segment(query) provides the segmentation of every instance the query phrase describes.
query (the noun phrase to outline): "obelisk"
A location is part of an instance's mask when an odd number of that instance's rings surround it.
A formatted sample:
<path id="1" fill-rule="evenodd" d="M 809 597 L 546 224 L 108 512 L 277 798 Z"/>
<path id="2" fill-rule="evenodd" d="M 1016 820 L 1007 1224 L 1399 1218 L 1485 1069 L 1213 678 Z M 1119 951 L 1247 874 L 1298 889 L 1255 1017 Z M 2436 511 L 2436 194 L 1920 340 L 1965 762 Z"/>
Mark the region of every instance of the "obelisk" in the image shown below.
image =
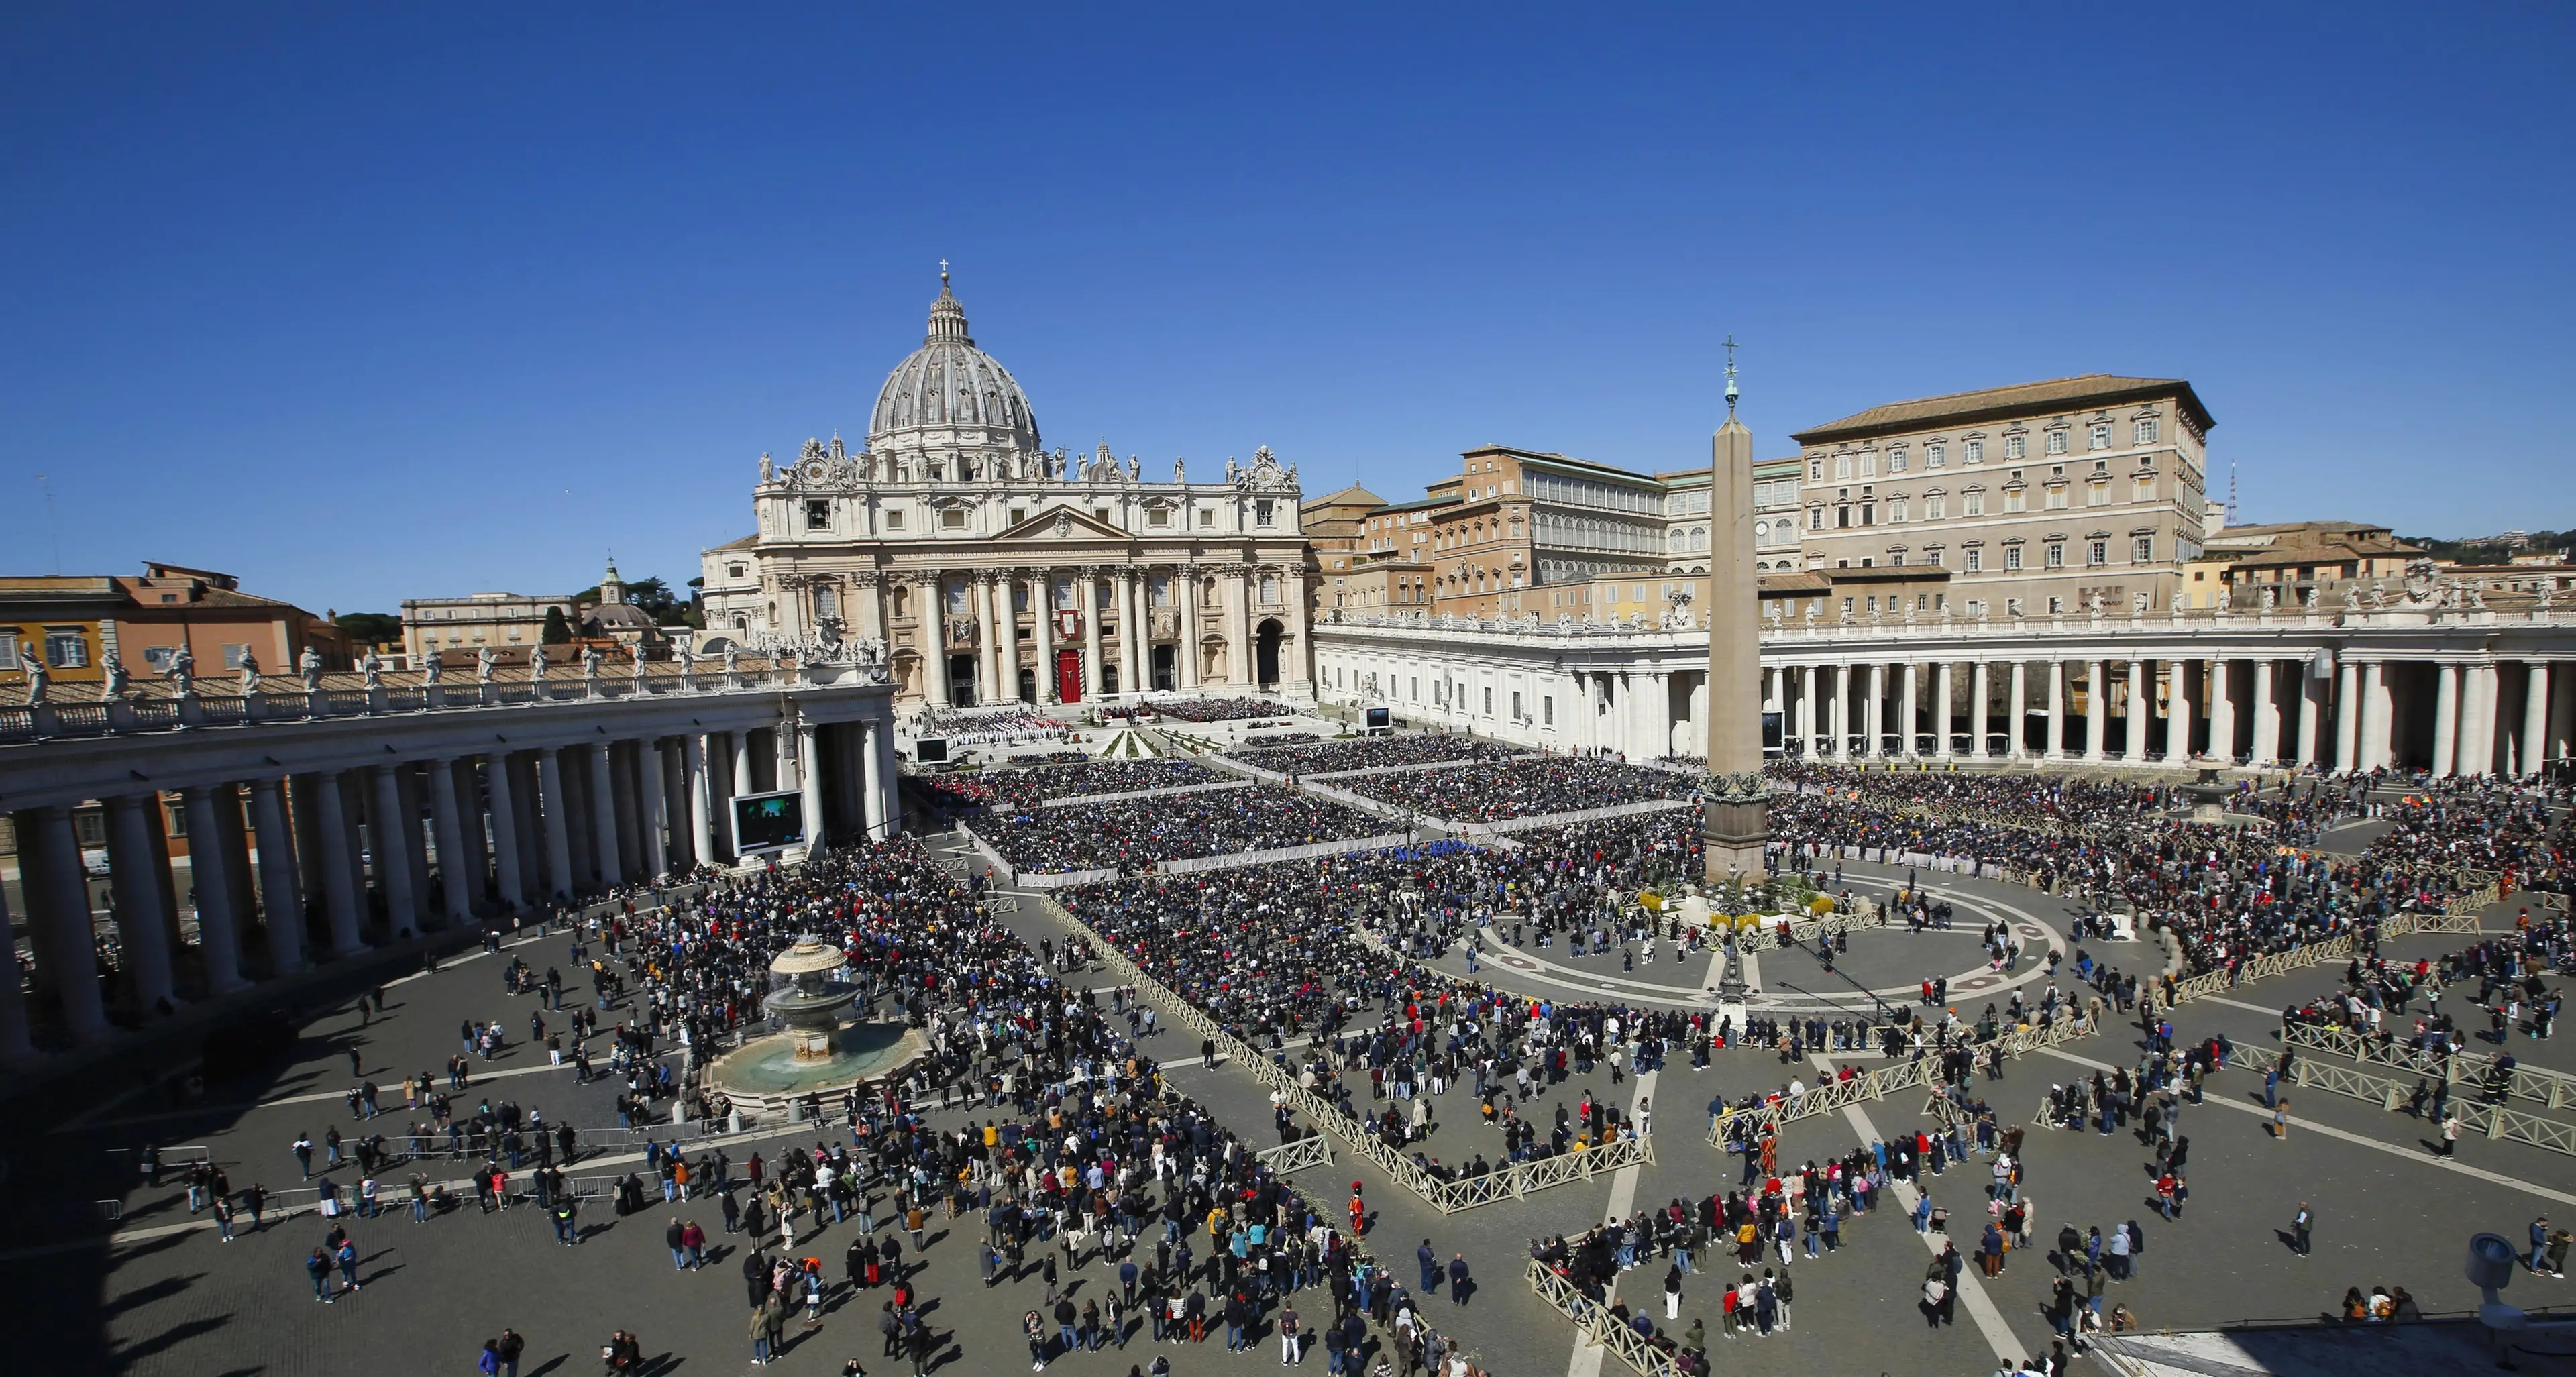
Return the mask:
<path id="1" fill-rule="evenodd" d="M 1767 828 L 1766 789 L 1762 774 L 1761 692 L 1752 487 L 1753 439 L 1735 414 L 1738 397 L 1731 339 L 1726 391 L 1728 417 L 1712 440 L 1710 586 L 1706 607 L 1709 633 L 1706 721 L 1702 735 L 1707 755 L 1703 797 L 1704 877 L 1711 884 L 1762 882 Z"/>

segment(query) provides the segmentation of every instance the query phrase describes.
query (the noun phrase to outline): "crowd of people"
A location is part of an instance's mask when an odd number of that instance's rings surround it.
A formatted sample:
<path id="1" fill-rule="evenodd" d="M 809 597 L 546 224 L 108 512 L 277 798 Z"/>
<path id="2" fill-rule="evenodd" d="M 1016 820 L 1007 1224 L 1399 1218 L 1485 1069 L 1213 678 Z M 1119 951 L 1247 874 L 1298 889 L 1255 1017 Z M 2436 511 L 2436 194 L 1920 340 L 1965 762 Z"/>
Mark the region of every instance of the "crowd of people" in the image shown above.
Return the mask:
<path id="1" fill-rule="evenodd" d="M 965 826 L 1018 872 L 1062 873 L 1094 870 L 1143 871 L 1162 861 L 1278 849 L 1388 834 L 1391 826 L 1382 818 L 1290 788 L 1257 786 L 1249 788 L 1146 798 L 1119 799 L 1068 807 L 998 811 L 968 818 Z"/>
<path id="2" fill-rule="evenodd" d="M 1841 846 L 1894 859 L 1910 853 L 1963 857 L 2021 872 L 2039 887 L 2070 887 L 2101 907 L 2125 908 L 2178 940 L 2189 975 L 2218 969 L 2377 922 L 2406 909 L 2434 909 L 2494 875 L 2510 887 L 2562 889 L 2570 823 L 2549 810 L 2549 791 L 2503 779 L 2461 780 L 2380 803 L 2376 811 L 2392 824 L 2356 856 L 2316 848 L 2318 833 L 2338 817 L 2354 815 L 2376 787 L 2371 780 L 2314 779 L 2270 799 L 2249 795 L 2236 807 L 2272 818 L 2274 828 L 2191 823 L 2179 799 L 2158 788 L 2037 776 L 1891 772 L 1859 774 L 1794 763 L 1770 768 L 1792 790 L 1774 793 L 1770 815 L 1773 848 L 1789 860 L 1840 853 Z"/>
<path id="3" fill-rule="evenodd" d="M 1661 800 L 1688 799 L 1697 783 L 1687 776 L 1601 757 L 1559 756 L 1518 756 L 1490 762 L 1479 761 L 1454 769 L 1367 776 L 1343 782 L 1354 793 L 1429 816 L 1454 821 L 1489 822 Z"/>
<path id="4" fill-rule="evenodd" d="M 952 750 L 965 746 L 1011 745 L 1029 742 L 1077 740 L 1070 725 L 1050 715 L 1025 707 L 962 709 L 925 704 L 915 721 L 915 736 L 945 738 Z"/>
<path id="5" fill-rule="evenodd" d="M 1361 769 L 1500 759 L 1526 754 L 1528 749 L 1480 738 L 1447 734 L 1407 733 L 1357 737 L 1315 744 L 1260 742 L 1227 753 L 1229 757 L 1256 767 L 1292 775 L 1317 775 Z"/>
<path id="6" fill-rule="evenodd" d="M 1130 704 L 1104 710 L 1104 718 L 1122 718 L 1133 722 L 1155 717 L 1200 724 L 1224 721 L 1290 717 L 1296 715 L 1293 710 L 1273 700 L 1240 696 L 1205 696 L 1181 698 L 1156 698 L 1141 704 Z"/>
<path id="7" fill-rule="evenodd" d="M 920 1373 L 958 1360 L 1010 1325 L 974 1326 L 921 1290 L 926 1247 L 971 1247 L 984 1287 L 1023 1293 L 1032 1366 L 1138 1339 L 1194 1344 L 1221 1327 L 1231 1351 L 1277 1336 L 1284 1361 L 1323 1347 L 1338 1366 L 1376 1352 L 1442 1371 L 1460 1354 L 1331 1209 L 1274 1173 L 1233 1130 L 1168 1084 L 1139 1041 L 1139 1008 L 1125 991 L 1067 985 L 1086 955 L 1076 943 L 1027 943 L 979 904 L 982 883 L 944 870 L 911 838 L 820 856 L 800 868 L 715 880 L 690 904 L 618 917 L 585 934 L 619 970 L 633 1047 L 670 1037 L 697 1053 L 757 1026 L 768 962 L 786 945 L 815 937 L 846 952 L 860 1016 L 900 1019 L 923 1031 L 930 1055 L 900 1081 L 810 1106 L 814 1144 L 759 1145 L 740 1163 L 724 1145 L 689 1151 L 655 1145 L 612 1195 L 618 1216 L 658 1213 L 675 1270 L 703 1270 L 713 1238 L 738 1239 L 752 1362 L 773 1363 L 837 1314 L 869 1317 L 889 1357 Z M 560 1244 L 585 1242 L 576 1195 L 548 1162 L 524 1186 L 499 1171 L 487 1211 L 533 1194 Z M 316 1299 L 328 1302 L 362 1285 L 349 1217 L 333 1209 L 309 1270 Z M 208 1171 L 190 1176 L 191 1202 L 233 1217 L 229 1184 Z M 641 1343 L 621 1328 L 602 1351 L 612 1366 L 641 1362 Z M 1088 1270 L 1099 1277 L 1077 1304 L 1067 1280 Z M 490 1351 L 514 1359 L 521 1344 L 506 1332 Z M 447 1209 L 416 1192 L 416 1219 Z M 840 1276 L 821 1264 L 839 1250 Z"/>
<path id="8" fill-rule="evenodd" d="M 1137 759 L 1084 759 L 1077 762 L 998 768 L 977 772 L 926 776 L 922 782 L 941 802 L 956 806 L 982 806 L 1029 809 L 1050 801 L 1094 795 L 1130 793 L 1233 781 L 1240 778 L 1180 757 L 1152 757 Z"/>

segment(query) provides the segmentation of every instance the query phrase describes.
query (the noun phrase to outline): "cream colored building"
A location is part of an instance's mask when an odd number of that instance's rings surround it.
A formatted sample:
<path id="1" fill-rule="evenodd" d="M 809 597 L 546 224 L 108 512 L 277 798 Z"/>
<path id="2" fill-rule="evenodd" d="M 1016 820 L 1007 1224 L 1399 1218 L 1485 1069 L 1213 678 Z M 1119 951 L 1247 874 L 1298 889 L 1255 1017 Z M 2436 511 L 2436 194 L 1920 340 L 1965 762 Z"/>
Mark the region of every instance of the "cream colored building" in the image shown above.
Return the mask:
<path id="1" fill-rule="evenodd" d="M 1296 468 L 1281 466 L 1267 450 L 1194 483 L 1175 459 L 1167 481 L 1101 447 L 1089 457 L 1045 450 L 1027 398 L 1009 371 L 976 347 L 944 274 L 922 347 L 896 365 L 877 398 L 865 449 L 809 439 L 791 464 L 763 457 L 754 499 L 757 532 L 702 553 L 703 650 L 841 635 L 885 642 L 899 702 L 959 705 L 1078 702 L 1158 691 L 1275 691 L 1301 700 L 1311 698 L 1307 553 Z"/>
<path id="2" fill-rule="evenodd" d="M 548 610 L 561 610 L 569 625 L 577 610 L 572 595 L 526 595 L 507 592 L 485 592 L 462 597 L 406 599 L 401 603 L 405 655 L 413 665 L 433 651 L 471 653 L 488 647 L 511 663 L 523 663 L 528 649 L 540 643 Z"/>
<path id="3" fill-rule="evenodd" d="M 1805 463 L 1803 552 L 1808 569 L 1930 564 L 1948 570 L 1962 615 L 2045 615 L 2089 612 L 2096 598 L 2110 616 L 2168 609 L 2184 591 L 2184 570 L 2200 553 L 2206 489 L 2206 436 L 2214 422 L 2186 381 L 2096 374 L 1883 405 L 1794 435 Z"/>

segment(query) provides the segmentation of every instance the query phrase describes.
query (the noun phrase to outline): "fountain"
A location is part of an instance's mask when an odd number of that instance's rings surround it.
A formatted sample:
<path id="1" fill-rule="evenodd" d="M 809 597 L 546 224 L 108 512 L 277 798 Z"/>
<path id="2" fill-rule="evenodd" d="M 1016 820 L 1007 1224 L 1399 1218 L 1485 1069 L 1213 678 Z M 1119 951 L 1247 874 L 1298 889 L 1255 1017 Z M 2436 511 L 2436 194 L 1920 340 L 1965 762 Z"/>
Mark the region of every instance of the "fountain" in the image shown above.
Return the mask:
<path id="1" fill-rule="evenodd" d="M 708 1088 L 726 1095 L 737 1109 L 763 1117 L 792 1114 L 795 1102 L 807 1096 L 836 1096 L 851 1087 L 900 1075 L 929 1052 L 922 1034 L 896 1023 L 844 1021 L 843 1014 L 859 996 L 858 985 L 836 978 L 848 964 L 840 948 L 807 935 L 770 962 L 773 986 L 763 1005 L 782 1030 L 750 1041 L 713 1062 L 707 1073 Z"/>
<path id="2" fill-rule="evenodd" d="M 2225 802 L 2238 792 L 2235 786 L 2220 780 L 2216 768 L 2200 768 L 2194 782 L 2180 786 L 2178 792 L 2192 803 L 2189 819 L 2193 823 L 2219 826 L 2268 830 L 2271 825 L 2269 820 L 2254 815 L 2232 812 L 2225 807 Z"/>

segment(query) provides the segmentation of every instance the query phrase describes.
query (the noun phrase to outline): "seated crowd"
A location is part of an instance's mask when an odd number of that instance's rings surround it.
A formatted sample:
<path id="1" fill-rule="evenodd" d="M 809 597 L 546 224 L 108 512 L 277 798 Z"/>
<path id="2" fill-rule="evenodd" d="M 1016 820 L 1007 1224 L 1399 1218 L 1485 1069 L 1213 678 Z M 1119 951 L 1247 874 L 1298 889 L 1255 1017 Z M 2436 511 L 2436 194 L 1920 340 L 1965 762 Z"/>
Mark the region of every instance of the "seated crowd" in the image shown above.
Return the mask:
<path id="1" fill-rule="evenodd" d="M 1194 723 L 1270 718 L 1285 718 L 1295 716 L 1294 710 L 1276 701 L 1250 697 L 1222 697 L 1156 698 L 1141 704 L 1128 704 L 1104 712 L 1104 716 L 1122 717 L 1132 721 L 1153 716 Z"/>
<path id="2" fill-rule="evenodd" d="M 1479 738 L 1443 734 L 1413 733 L 1356 738 L 1308 745 L 1265 742 L 1228 752 L 1229 757 L 1259 768 L 1295 775 L 1317 775 L 1361 769 L 1479 760 L 1500 760 L 1528 753 L 1528 749 Z"/>
<path id="3" fill-rule="evenodd" d="M 1686 776 L 1600 757 L 1530 756 L 1491 762 L 1477 761 L 1458 769 L 1365 776 L 1345 783 L 1354 793 L 1445 820 L 1489 822 L 1621 805 L 1692 797 L 1697 782 Z"/>
<path id="4" fill-rule="evenodd" d="M 1286 788 L 1257 786 L 1242 789 L 1107 801 L 1066 807 L 998 811 L 969 818 L 967 827 L 1017 871 L 1055 873 L 1101 869 L 1140 872 L 1161 861 L 1275 849 L 1384 835 L 1391 829 L 1385 820 L 1335 802 Z"/>
<path id="5" fill-rule="evenodd" d="M 1029 808 L 1054 800 L 1094 795 L 1127 793 L 1238 781 L 1240 776 L 1223 774 L 1179 756 L 1117 760 L 1095 760 L 924 777 L 922 783 L 946 805 L 987 805 L 997 808 Z"/>
<path id="6" fill-rule="evenodd" d="M 1053 739 L 1072 739 L 1070 726 L 1061 720 L 1029 708 L 961 709 L 924 705 L 916 719 L 915 736 L 946 738 L 952 749 L 960 746 L 1008 744 Z"/>

